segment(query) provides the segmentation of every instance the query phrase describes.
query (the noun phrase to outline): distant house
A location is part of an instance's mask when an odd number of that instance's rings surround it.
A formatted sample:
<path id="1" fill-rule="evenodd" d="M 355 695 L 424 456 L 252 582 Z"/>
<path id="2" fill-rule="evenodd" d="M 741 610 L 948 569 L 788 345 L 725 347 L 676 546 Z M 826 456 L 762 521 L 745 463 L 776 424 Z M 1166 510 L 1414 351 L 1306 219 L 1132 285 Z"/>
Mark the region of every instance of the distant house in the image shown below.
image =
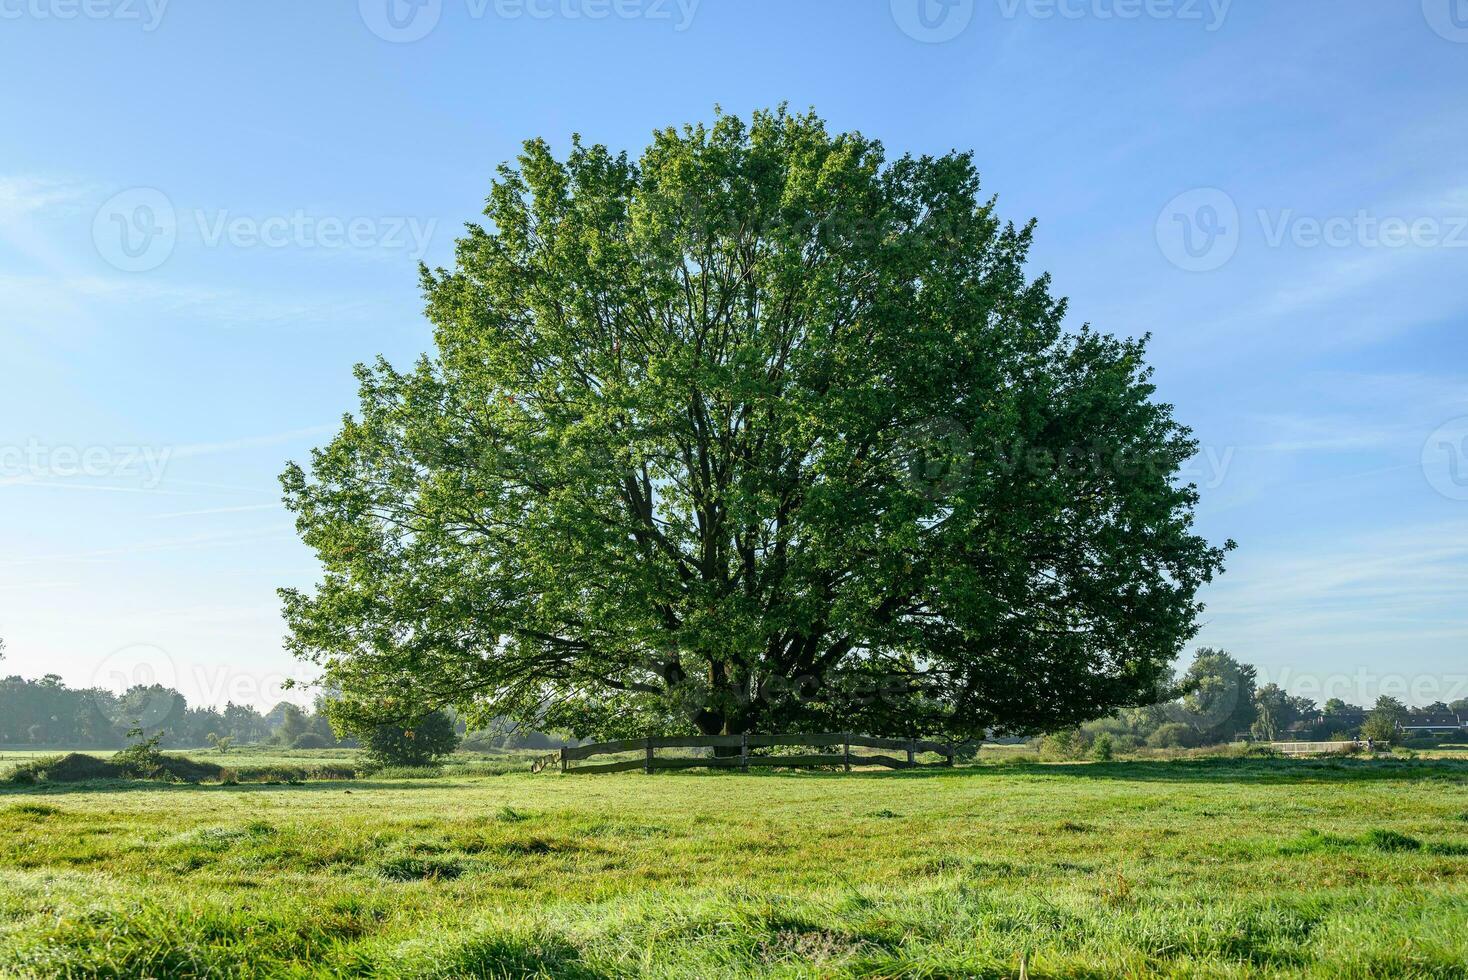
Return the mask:
<path id="1" fill-rule="evenodd" d="M 1280 734 L 1279 739 L 1285 741 L 1309 740 L 1337 733 L 1356 733 L 1366 720 L 1367 712 L 1356 710 L 1346 710 L 1333 713 L 1328 715 L 1318 711 L 1292 723 Z"/>
<path id="2" fill-rule="evenodd" d="M 1398 725 L 1399 730 L 1405 733 L 1422 735 L 1443 734 L 1453 734 L 1468 730 L 1468 720 L 1454 714 L 1414 714 L 1406 717 Z"/>

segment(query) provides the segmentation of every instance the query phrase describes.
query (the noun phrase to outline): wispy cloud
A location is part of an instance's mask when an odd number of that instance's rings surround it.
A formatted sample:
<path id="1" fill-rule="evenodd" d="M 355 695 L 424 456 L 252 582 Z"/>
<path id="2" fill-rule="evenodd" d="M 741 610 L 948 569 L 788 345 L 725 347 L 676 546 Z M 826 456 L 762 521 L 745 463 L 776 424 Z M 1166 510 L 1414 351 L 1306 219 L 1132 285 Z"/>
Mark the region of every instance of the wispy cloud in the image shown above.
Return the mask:
<path id="1" fill-rule="evenodd" d="M 1394 650 L 1451 638 L 1468 644 L 1468 607 L 1461 599 L 1468 591 L 1468 519 L 1363 534 L 1336 543 L 1314 542 L 1306 553 L 1295 542 L 1239 554 L 1228 574 L 1208 590 L 1208 634 L 1219 643 L 1289 663 L 1289 650 L 1300 648 L 1342 650 L 1380 643 L 1377 661 Z"/>
<path id="2" fill-rule="evenodd" d="M 169 454 L 171 460 L 219 454 L 279 445 L 303 439 L 318 437 L 335 431 L 335 426 L 323 425 L 255 436 L 244 437 L 216 442 L 202 442 L 176 446 Z"/>
<path id="3" fill-rule="evenodd" d="M 168 519 L 264 511 L 283 509 L 281 504 L 257 504 L 249 505 L 211 508 L 174 512 L 152 515 L 152 519 Z"/>
<path id="4" fill-rule="evenodd" d="M 23 217 L 42 212 L 61 206 L 75 206 L 96 192 L 92 186 L 78 182 L 54 178 L 14 175 L 0 175 L 0 225 L 15 221 Z"/>

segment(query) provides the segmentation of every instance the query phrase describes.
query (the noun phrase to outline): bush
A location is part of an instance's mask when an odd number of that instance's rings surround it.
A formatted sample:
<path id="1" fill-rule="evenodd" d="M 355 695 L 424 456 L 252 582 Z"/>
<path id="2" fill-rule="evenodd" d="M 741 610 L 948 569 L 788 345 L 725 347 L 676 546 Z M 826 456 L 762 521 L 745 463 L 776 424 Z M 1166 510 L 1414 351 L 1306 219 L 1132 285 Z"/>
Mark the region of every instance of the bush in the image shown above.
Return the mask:
<path id="1" fill-rule="evenodd" d="M 1067 759 L 1080 758 L 1086 746 L 1080 730 L 1072 728 L 1063 730 L 1045 735 L 1041 741 L 1040 749 L 1043 755 L 1054 758 Z"/>
<path id="2" fill-rule="evenodd" d="M 1094 741 L 1091 752 L 1092 758 L 1097 761 L 1112 761 L 1114 754 L 1114 747 L 1112 735 L 1104 731 Z"/>
<path id="3" fill-rule="evenodd" d="M 323 735 L 315 732 L 306 732 L 296 737 L 291 744 L 291 749 L 316 749 L 329 748 L 333 746 L 333 742 Z"/>
<path id="4" fill-rule="evenodd" d="M 1184 723 L 1173 722 L 1160 726 L 1146 740 L 1147 746 L 1155 748 L 1191 748 L 1200 746 L 1203 740 L 1199 732 L 1191 726 Z"/>
<path id="5" fill-rule="evenodd" d="M 451 720 L 443 711 L 436 711 L 419 718 L 409 725 L 381 724 L 365 733 L 364 742 L 368 756 L 379 763 L 400 766 L 425 766 L 458 748 L 459 740 Z"/>
<path id="6" fill-rule="evenodd" d="M 1115 753 L 1120 754 L 1130 753 L 1134 752 L 1143 745 L 1143 741 L 1135 735 L 1126 734 L 1112 736 L 1113 749 Z"/>

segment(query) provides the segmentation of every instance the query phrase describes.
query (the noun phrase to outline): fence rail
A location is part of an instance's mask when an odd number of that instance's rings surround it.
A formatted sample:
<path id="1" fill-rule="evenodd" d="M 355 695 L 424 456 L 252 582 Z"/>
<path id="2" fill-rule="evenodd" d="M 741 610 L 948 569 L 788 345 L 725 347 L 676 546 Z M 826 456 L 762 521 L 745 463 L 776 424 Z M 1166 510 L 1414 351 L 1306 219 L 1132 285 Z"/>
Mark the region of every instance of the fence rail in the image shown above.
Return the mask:
<path id="1" fill-rule="evenodd" d="M 853 766 L 874 765 L 897 769 L 953 766 L 956 744 L 919 739 L 880 738 L 849 733 L 822 733 L 818 734 L 770 734 L 655 737 L 619 740 L 566 748 L 535 758 L 530 769 L 536 773 L 556 768 L 563 773 L 608 773 L 639 770 L 646 772 L 702 767 L 735 769 L 795 767 L 840 766 L 849 772 Z M 658 757 L 658 749 L 695 749 L 699 748 L 738 749 L 738 754 L 707 757 Z M 779 747 L 825 748 L 825 752 L 777 755 L 750 751 Z M 569 764 L 599 756 L 638 752 L 638 758 L 575 766 Z M 885 754 L 852 755 L 853 747 L 900 752 L 906 757 Z M 940 763 L 919 763 L 916 757 L 923 752 L 944 756 Z"/>
<path id="2" fill-rule="evenodd" d="M 1270 743 L 1271 748 L 1286 755 L 1299 755 L 1326 754 L 1354 749 L 1367 750 L 1367 744 L 1363 742 L 1345 741 L 1305 742 L 1277 741 Z"/>

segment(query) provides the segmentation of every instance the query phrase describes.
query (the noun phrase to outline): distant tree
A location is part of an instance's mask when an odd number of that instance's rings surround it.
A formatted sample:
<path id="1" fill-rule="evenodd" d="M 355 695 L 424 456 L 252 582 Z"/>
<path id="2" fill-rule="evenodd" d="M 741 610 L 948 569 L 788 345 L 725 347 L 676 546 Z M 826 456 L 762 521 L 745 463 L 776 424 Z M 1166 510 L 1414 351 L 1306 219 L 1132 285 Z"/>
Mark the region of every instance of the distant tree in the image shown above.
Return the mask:
<path id="1" fill-rule="evenodd" d="M 1199 446 L 1154 390 L 1144 342 L 1065 327 L 1066 304 L 1025 267 L 1032 233 L 999 220 L 969 154 L 888 158 L 879 142 L 782 109 L 658 132 L 639 160 L 576 140 L 563 160 L 535 139 L 489 189 L 486 223 L 460 240 L 454 269 L 422 272 L 437 351 L 404 372 L 383 361 L 359 369 L 360 409 L 331 443 L 281 477 L 288 506 L 325 572 L 315 591 L 282 590 L 292 650 L 323 666 L 362 720 L 429 706 L 461 706 L 478 726 L 497 714 L 582 735 L 664 730 L 722 733 L 857 726 L 879 734 L 1048 730 L 1149 701 L 1159 678 L 1199 626 L 1198 590 L 1221 570 L 1225 552 L 1195 534 L 1196 489 L 1179 472 Z"/>
<path id="2" fill-rule="evenodd" d="M 378 762 L 400 765 L 425 765 L 456 750 L 460 740 L 450 716 L 441 711 L 434 711 L 406 725 L 391 723 L 379 724 L 361 734 L 368 756 Z"/>
<path id="3" fill-rule="evenodd" d="M 1178 722 L 1170 722 L 1160 726 L 1147 737 L 1146 744 L 1151 747 L 1160 748 L 1188 748 L 1197 747 L 1202 744 L 1202 736 L 1193 726 Z"/>
<path id="4" fill-rule="evenodd" d="M 1274 741 L 1286 725 L 1281 710 L 1284 698 L 1262 697 L 1255 696 L 1255 720 L 1251 726 L 1251 732 L 1256 736 L 1267 741 Z"/>
<path id="5" fill-rule="evenodd" d="M 157 683 L 149 685 L 135 685 L 127 690 L 118 700 L 116 709 L 120 725 L 134 725 L 141 728 L 146 732 L 160 733 L 165 739 L 182 726 L 188 707 L 185 696 L 173 689 Z"/>
<path id="6" fill-rule="evenodd" d="M 234 741 L 232 736 L 221 736 L 215 732 L 211 732 L 206 735 L 207 744 L 215 749 L 222 754 L 227 754 L 232 747 Z"/>
<path id="7" fill-rule="evenodd" d="M 223 712 L 224 725 L 229 735 L 241 743 L 256 742 L 270 731 L 260 713 L 253 705 L 240 705 L 228 702 Z"/>
<path id="8" fill-rule="evenodd" d="M 1257 689 L 1254 697 L 1256 717 L 1251 729 L 1256 735 L 1267 740 L 1273 740 L 1296 723 L 1304 720 L 1316 711 L 1315 703 L 1310 699 L 1291 695 L 1276 684 L 1271 683 Z"/>
<path id="9" fill-rule="evenodd" d="M 1454 700 L 1449 705 L 1449 709 L 1454 713 L 1460 716 L 1468 715 L 1468 698 Z"/>
<path id="10" fill-rule="evenodd" d="M 280 707 L 280 720 L 272 734 L 273 739 L 280 744 L 288 746 L 292 745 L 298 738 L 309 730 L 309 723 L 305 714 L 297 705 L 285 703 Z"/>
<path id="11" fill-rule="evenodd" d="M 266 733 L 273 733 L 282 724 L 286 716 L 292 709 L 300 710 L 293 702 L 283 700 L 276 703 L 263 717 Z"/>
<path id="12" fill-rule="evenodd" d="M 1200 648 L 1196 653 L 1193 662 L 1180 680 L 1180 689 L 1185 692 L 1181 701 L 1169 706 L 1169 716 L 1171 720 L 1192 725 L 1206 743 L 1230 740 L 1237 733 L 1250 731 L 1256 717 L 1255 693 L 1256 673 L 1255 667 L 1240 662 L 1227 652 L 1210 648 Z"/>
<path id="13" fill-rule="evenodd" d="M 1398 737 L 1398 726 L 1406 717 L 1408 710 L 1404 703 L 1393 697 L 1382 695 L 1378 699 L 1362 726 L 1361 732 L 1363 736 L 1382 743 L 1390 743 Z"/>

